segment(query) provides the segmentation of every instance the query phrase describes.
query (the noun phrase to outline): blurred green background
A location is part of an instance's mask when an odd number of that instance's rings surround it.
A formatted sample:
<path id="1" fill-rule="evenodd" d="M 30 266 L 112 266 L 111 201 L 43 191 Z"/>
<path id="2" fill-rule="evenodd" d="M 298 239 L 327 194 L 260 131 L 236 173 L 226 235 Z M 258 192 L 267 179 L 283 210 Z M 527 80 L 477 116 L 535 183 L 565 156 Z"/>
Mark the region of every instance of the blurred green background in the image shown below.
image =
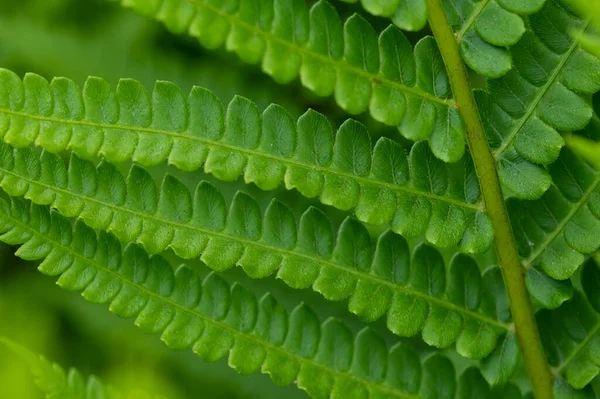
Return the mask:
<path id="1" fill-rule="evenodd" d="M 106 0 L 0 0 L 0 67 L 11 69 L 22 76 L 25 72 L 34 72 L 50 79 L 55 76 L 68 76 L 81 86 L 88 75 L 101 76 L 114 85 L 123 77 L 139 79 L 150 91 L 156 79 L 173 81 L 187 91 L 194 85 L 210 88 L 225 104 L 236 94 L 248 97 L 263 109 L 271 103 L 283 105 L 296 118 L 310 107 L 327 115 L 337 127 L 347 116 L 329 99 L 317 98 L 301 87 L 298 82 L 285 86 L 278 85 L 260 71 L 260 67 L 242 64 L 236 56 L 222 51 L 205 51 L 190 38 L 170 34 L 161 24 L 145 19 Z M 164 395 L 170 398 L 307 398 L 304 393 L 292 387 L 275 387 L 265 375 L 239 376 L 222 361 L 215 365 L 204 364 L 191 351 L 173 352 L 161 343 L 157 336 L 145 336 L 128 320 L 123 320 L 109 313 L 107 307 L 88 304 L 76 293 L 65 292 L 54 284 L 54 280 L 37 272 L 34 264 L 22 261 L 12 256 L 13 248 L 0 245 L 0 336 L 5 336 L 66 367 L 77 367 L 84 375 L 93 374 L 125 391 L 141 387 L 146 391 Z M 357 330 L 362 326 L 347 310 L 347 303 L 330 303 L 311 291 L 293 291 L 274 278 L 254 281 L 247 278 L 237 269 L 224 274 L 229 281 L 238 280 L 251 287 L 258 295 L 270 291 L 290 309 L 302 301 L 312 306 L 323 319 L 332 316 L 342 318 Z M 282 189 L 267 194 L 240 181 L 226 186 L 200 172 L 185 174 L 164 166 L 152 170 L 158 180 L 166 170 L 185 180 L 192 187 L 201 179 L 210 180 L 221 188 L 230 199 L 234 191 L 242 188 L 257 198 L 264 207 L 274 195 L 299 213 L 314 204 L 327 212 L 334 224 L 340 224 L 344 214 Z M 44 397 L 33 384 L 33 378 L 21 360 L 0 346 L 0 398 L 26 399 Z M 363 116 L 357 116 L 375 136 L 386 135 L 402 141 L 394 129 L 384 127 Z M 374 326 L 391 342 L 398 339 L 388 335 L 381 321 Z M 346 16 L 358 9 L 345 5 L 339 11 Z M 198 262 L 192 266 L 205 275 L 209 270 Z M 369 18 L 376 27 L 384 26 L 385 20 Z M 425 352 L 427 350 L 416 337 L 410 341 Z M 457 369 L 465 368 L 470 362 L 457 360 Z M 175 267 L 178 262 L 172 254 L 167 254 Z"/>

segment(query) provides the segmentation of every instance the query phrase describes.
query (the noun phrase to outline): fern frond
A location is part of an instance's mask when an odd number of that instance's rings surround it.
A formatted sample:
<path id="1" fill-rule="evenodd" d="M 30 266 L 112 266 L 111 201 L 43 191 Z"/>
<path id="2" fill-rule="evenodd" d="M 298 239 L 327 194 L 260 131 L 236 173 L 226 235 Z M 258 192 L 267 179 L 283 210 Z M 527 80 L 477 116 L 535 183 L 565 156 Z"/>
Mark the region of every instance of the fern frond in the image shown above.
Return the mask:
<path id="1" fill-rule="evenodd" d="M 481 253 L 489 248 L 493 239 L 490 220 L 482 211 L 478 181 L 470 158 L 465 157 L 455 164 L 446 164 L 435 158 L 425 142 L 414 145 L 408 157 L 398 144 L 387 138 L 379 139 L 373 150 L 369 134 L 361 123 L 349 119 L 342 125 L 335 136 L 327 119 L 311 109 L 295 122 L 285 110 L 273 104 L 261 114 L 253 103 L 242 97 L 233 98 L 225 113 L 217 98 L 209 91 L 195 87 L 187 100 L 177 86 L 167 82 L 158 82 L 151 98 L 141 84 L 132 80 L 121 80 L 115 93 L 108 83 L 98 78 L 87 79 L 82 95 L 72 81 L 62 78 L 54 79 L 51 85 L 38 75 L 28 74 L 22 83 L 11 71 L 0 70 L 0 134 L 6 142 L 18 147 L 26 146 L 33 142 L 49 151 L 58 152 L 69 149 L 83 158 L 102 156 L 112 162 L 133 161 L 147 167 L 166 161 L 185 171 L 201 168 L 222 180 L 231 181 L 243 174 L 245 181 L 266 190 L 276 188 L 283 180 L 287 189 L 296 189 L 307 197 L 319 197 L 323 203 L 345 210 L 354 209 L 359 220 L 376 225 L 391 224 L 392 230 L 405 236 L 424 235 L 429 242 L 439 247 L 451 247 L 459 243 L 464 253 Z"/>
<path id="2" fill-rule="evenodd" d="M 110 311 L 122 317 L 136 317 L 135 324 L 146 332 L 161 334 L 161 338 L 171 349 L 191 348 L 203 361 L 214 362 L 228 356 L 228 364 L 240 374 L 251 374 L 258 370 L 269 374 L 275 383 L 285 385 L 293 382 L 316 398 L 339 397 L 454 398 L 457 380 L 452 362 L 438 353 L 422 361 L 413 349 L 400 343 L 391 348 L 368 326 L 355 335 L 341 322 L 330 318 L 322 324 L 313 311 L 302 303 L 289 314 L 269 293 L 258 301 L 252 292 L 237 283 L 230 287 L 220 276 L 211 273 L 203 282 L 189 267 L 181 266 L 176 271 L 160 256 L 149 257 L 141 248 L 131 243 L 122 250 L 116 238 L 104 232 L 96 233 L 79 221 L 73 225 L 65 218 L 45 207 L 29 204 L 22 200 L 12 200 L 10 204 L 0 201 L 0 219 L 4 233 L 0 238 L 4 242 L 21 245 L 16 255 L 29 260 L 44 259 L 38 269 L 45 274 L 59 276 L 57 284 L 67 290 L 81 291 L 84 298 L 93 303 L 108 303 Z M 468 383 L 464 389 L 470 390 Z"/>
<path id="3" fill-rule="evenodd" d="M 123 393 L 110 386 L 104 384 L 97 378 L 93 375 L 86 379 L 82 375 L 78 370 L 71 368 L 67 374 L 60 365 L 51 362 L 43 356 L 35 354 L 26 348 L 4 337 L 0 337 L 0 342 L 6 346 L 26 361 L 31 371 L 35 378 L 35 384 L 45 395 L 46 399 L 84 399 L 88 398 L 123 399 L 147 399 L 154 398 L 158 399 L 163 397 L 157 396 L 152 396 L 144 392 L 137 390 L 128 394 Z"/>
<path id="4" fill-rule="evenodd" d="M 600 305 L 598 293 L 600 289 L 600 267 L 594 260 L 590 259 L 584 265 L 581 275 L 581 284 L 583 288 L 583 292 L 576 291 L 573 299 L 554 310 L 542 310 L 536 316 L 549 362 L 555 369 L 557 374 L 564 376 L 571 386 L 577 389 L 582 389 L 600 373 Z"/>
<path id="5" fill-rule="evenodd" d="M 513 57 L 508 47 L 516 44 L 526 32 L 527 26 L 524 16 L 538 12 L 547 0 L 448 0 L 443 3 L 447 15 L 460 46 L 461 54 L 467 65 L 481 75 L 490 78 L 498 78 L 504 75 L 512 69 Z"/>
<path id="6" fill-rule="evenodd" d="M 520 254 L 524 259 L 524 266 L 529 268 L 540 267 L 551 277 L 558 280 L 564 280 L 570 278 L 584 261 L 587 256 L 600 248 L 600 171 L 594 169 L 582 159 L 565 147 L 556 162 L 547 168 L 554 184 L 540 200 L 528 201 L 512 199 L 507 203 Z M 600 137 L 600 121 L 594 120 L 585 130 Z"/>
<path id="7" fill-rule="evenodd" d="M 515 67 L 501 79 L 488 81 L 488 92 L 477 91 L 478 105 L 488 138 L 498 164 L 501 183 L 517 197 L 530 200 L 540 198 L 552 184 L 551 175 L 543 168 L 557 159 L 564 142 L 559 132 L 582 130 L 590 121 L 593 113 L 590 94 L 600 90 L 600 60 L 580 48 L 567 32 L 568 26 L 583 30 L 587 24 L 576 18 L 555 1 L 547 1 L 541 11 L 528 17 L 530 28 L 519 42 L 510 48 Z"/>
<path id="8" fill-rule="evenodd" d="M 322 97 L 334 94 L 337 104 L 353 115 L 369 110 L 373 118 L 388 125 L 397 125 L 404 136 L 414 141 L 429 140 L 432 151 L 438 158 L 448 162 L 458 161 L 465 153 L 464 123 L 450 96 L 450 87 L 443 62 L 434 39 L 426 36 L 413 48 L 398 27 L 390 26 L 378 36 L 372 26 L 358 14 L 350 17 L 343 25 L 334 7 L 322 0 L 309 9 L 303 0 L 171 0 L 167 1 L 121 0 L 123 5 L 160 21 L 175 32 L 188 32 L 208 48 L 220 47 L 225 42 L 228 49 L 237 53 L 244 61 L 252 63 L 262 62 L 262 69 L 276 80 L 283 83 L 291 81 L 300 75 L 303 85 Z"/>
<path id="9" fill-rule="evenodd" d="M 386 315 L 388 328 L 399 336 L 412 336 L 421 332 L 426 343 L 438 347 L 447 347 L 456 342 L 457 352 L 466 357 L 480 359 L 489 355 L 495 347 L 498 335 L 510 329 L 505 315 L 500 322 L 496 303 L 504 300 L 503 293 L 490 291 L 483 282 L 495 277 L 482 277 L 476 262 L 468 256 L 456 254 L 448 268 L 440 253 L 429 245 L 420 245 L 411 252 L 405 239 L 389 231 L 381 235 L 374 246 L 365 226 L 348 217 L 335 235 L 326 216 L 315 208 L 310 208 L 301 216 L 299 226 L 291 210 L 277 200 L 272 201 L 263 216 L 256 200 L 242 192 L 237 192 L 228 210 L 222 194 L 207 181 L 197 185 L 193 198 L 183 183 L 167 174 L 158 190 L 151 176 L 139 166 L 133 166 L 126 180 L 110 163 L 102 163 L 97 167 L 72 155 L 68 168 L 60 157 L 46 152 L 39 155 L 29 148 L 13 149 L 0 141 L 0 186 L 12 196 L 24 196 L 37 204 L 50 205 L 64 215 L 80 219 L 93 228 L 112 232 L 122 243 L 137 242 L 154 255 L 169 248 L 185 260 L 199 258 L 214 271 L 223 271 L 237 264 L 252 278 L 262 278 L 274 273 L 292 288 L 312 288 L 331 301 L 349 298 L 349 310 L 368 323 Z"/>

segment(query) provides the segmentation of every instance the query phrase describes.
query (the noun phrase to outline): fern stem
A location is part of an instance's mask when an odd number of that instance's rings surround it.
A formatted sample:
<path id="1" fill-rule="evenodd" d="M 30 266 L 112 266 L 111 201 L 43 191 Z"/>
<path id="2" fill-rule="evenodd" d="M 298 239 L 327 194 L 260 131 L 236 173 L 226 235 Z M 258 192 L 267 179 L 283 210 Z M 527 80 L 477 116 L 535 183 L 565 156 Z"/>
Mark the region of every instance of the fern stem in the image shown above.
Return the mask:
<path id="1" fill-rule="evenodd" d="M 495 162 L 482 125 L 468 79 L 467 72 L 458 49 L 458 45 L 442 7 L 440 0 L 427 0 L 430 27 L 437 41 L 447 68 L 457 105 L 465 121 L 467 140 L 481 186 L 485 211 L 492 220 L 498 261 L 502 271 L 507 290 L 516 331 L 536 398 L 541 399 L 553 399 L 553 376 L 548 365 L 525 284 L 524 273 L 505 205 Z"/>

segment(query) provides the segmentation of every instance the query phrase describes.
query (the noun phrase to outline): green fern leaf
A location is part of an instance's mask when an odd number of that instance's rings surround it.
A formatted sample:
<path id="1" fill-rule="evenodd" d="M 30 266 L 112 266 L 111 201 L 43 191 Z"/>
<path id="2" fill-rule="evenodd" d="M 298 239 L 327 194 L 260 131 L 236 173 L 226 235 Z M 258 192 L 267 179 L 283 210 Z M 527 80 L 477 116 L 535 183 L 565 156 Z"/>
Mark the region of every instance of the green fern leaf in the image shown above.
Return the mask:
<path id="1" fill-rule="evenodd" d="M 309 10 L 303 0 L 241 0 L 237 1 L 175 0 L 164 3 L 141 0 L 121 0 L 122 4 L 165 23 L 174 32 L 187 31 L 209 49 L 226 43 L 227 50 L 234 51 L 244 60 L 251 63 L 261 62 L 262 69 L 280 83 L 290 82 L 299 75 L 303 85 L 322 97 L 334 94 L 337 104 L 353 115 L 369 110 L 375 119 L 388 125 L 399 125 L 400 133 L 412 140 L 430 140 L 431 151 L 444 162 L 457 162 L 465 153 L 464 124 L 450 96 L 450 86 L 443 63 L 434 39 L 428 36 L 419 41 L 413 50 L 407 39 L 397 27 L 390 26 L 378 36 L 372 26 L 360 16 L 354 14 L 342 25 L 336 10 L 324 0 L 319 1 Z"/>
<path id="2" fill-rule="evenodd" d="M 549 362 L 556 370 L 557 374 L 562 374 L 569 384 L 577 389 L 582 389 L 600 373 L 600 304 L 598 300 L 598 291 L 600 287 L 600 269 L 597 263 L 590 259 L 584 265 L 581 275 L 581 284 L 583 288 L 583 293 L 577 291 L 571 300 L 554 310 L 545 310 L 538 312 L 537 317 Z"/>
<path id="3" fill-rule="evenodd" d="M 517 197 L 530 200 L 540 198 L 553 182 L 544 167 L 557 159 L 564 142 L 559 132 L 583 129 L 590 121 L 593 113 L 590 94 L 600 90 L 600 61 L 577 46 L 567 33 L 567 26 L 580 27 L 585 26 L 556 2 L 549 0 L 540 12 L 528 17 L 530 28 L 517 45 L 511 47 L 515 68 L 501 79 L 488 81 L 488 92 L 478 91 L 477 98 L 483 122 L 498 165 L 501 182 Z"/>
<path id="4" fill-rule="evenodd" d="M 190 348 L 205 361 L 214 362 L 228 356 L 228 364 L 241 374 L 250 374 L 258 370 L 269 374 L 274 382 L 281 385 L 295 383 L 315 398 L 380 396 L 403 398 L 454 398 L 457 386 L 454 368 L 449 359 L 437 354 L 422 361 L 412 348 L 399 343 L 390 349 L 383 339 L 367 327 L 354 336 L 345 325 L 332 318 L 321 324 L 314 312 L 301 303 L 290 314 L 268 293 L 259 302 L 251 291 L 236 283 L 231 287 L 216 274 L 211 274 L 202 282 L 196 273 L 183 265 L 175 271 L 161 256 L 150 257 L 140 248 L 131 243 L 123 249 L 114 237 L 103 232 L 97 233 L 80 222 L 73 225 L 60 215 L 41 206 L 31 205 L 22 200 L 12 200 L 10 205 L 2 200 L 0 204 L 0 219 L 4 233 L 0 240 L 20 246 L 16 255 L 29 260 L 44 259 L 38 269 L 45 274 L 59 276 L 57 284 L 67 290 L 81 291 L 84 298 L 93 303 L 109 303 L 109 310 L 122 317 L 136 318 L 135 324 L 146 332 L 161 334 L 161 339 L 172 349 Z M 481 376 L 470 374 L 460 380 L 459 389 L 470 393 L 474 377 L 481 383 Z"/>
<path id="5" fill-rule="evenodd" d="M 584 261 L 586 256 L 596 251 L 600 246 L 600 173 L 567 149 L 563 149 L 558 160 L 548 168 L 554 184 L 541 199 L 534 201 L 509 200 L 508 205 L 517 242 L 525 266 L 531 269 L 539 267 L 553 279 L 562 280 L 570 278 Z M 600 122 L 594 120 L 586 130 L 591 134 L 600 135 Z M 546 304 L 547 307 L 557 307 L 560 303 Z"/>
<path id="6" fill-rule="evenodd" d="M 493 239 L 490 220 L 482 211 L 479 188 L 471 160 L 468 156 L 453 164 L 446 164 L 435 158 L 425 142 L 414 145 L 408 157 L 400 146 L 388 138 L 379 139 L 372 151 L 370 137 L 364 126 L 353 120 L 345 121 L 335 136 L 327 119 L 311 109 L 295 123 L 286 111 L 273 104 L 261 114 L 253 103 L 242 97 L 235 97 L 224 112 L 221 104 L 211 92 L 195 87 L 187 100 L 177 86 L 167 82 L 158 82 L 151 98 L 137 81 L 121 80 L 115 93 L 108 83 L 98 78 L 88 78 L 81 95 L 73 82 L 63 78 L 54 79 L 50 85 L 38 75 L 28 74 L 22 83 L 12 72 L 0 69 L 0 133 L 6 142 L 19 148 L 34 142 L 52 153 L 70 149 L 83 158 L 102 156 L 114 163 L 130 159 L 144 166 L 156 165 L 166 160 L 180 169 L 190 171 L 204 166 L 204 170 L 225 181 L 235 180 L 243 173 L 245 181 L 266 190 L 275 189 L 283 180 L 287 189 L 296 189 L 307 197 L 319 197 L 323 203 L 344 210 L 354 209 L 359 220 L 376 225 L 391 224 L 392 230 L 407 237 L 423 235 L 434 245 L 445 248 L 459 244 L 464 253 L 481 253 L 489 248 Z M 432 141 L 444 146 L 448 143 L 443 136 L 434 135 Z M 438 90 L 448 90 L 444 83 L 430 81 Z"/>
<path id="7" fill-rule="evenodd" d="M 489 355 L 495 347 L 498 335 L 508 330 L 507 317 L 496 310 L 505 299 L 503 291 L 489 291 L 483 282 L 495 277 L 482 277 L 475 260 L 464 255 L 456 255 L 447 267 L 440 253 L 429 245 L 420 245 L 410 251 L 406 240 L 390 231 L 382 234 L 374 245 L 365 227 L 352 218 L 346 218 L 335 236 L 327 218 L 318 209 L 310 208 L 302 215 L 298 226 L 292 211 L 277 200 L 272 201 L 263 216 L 256 201 L 242 191 L 235 194 L 228 211 L 224 198 L 216 188 L 205 181 L 197 185 L 193 198 L 183 183 L 167 174 L 158 190 L 151 176 L 139 166 L 133 166 L 126 180 L 111 164 L 102 162 L 98 167 L 73 155 L 68 166 L 56 155 L 45 152 L 39 155 L 29 148 L 15 149 L 0 141 L 0 186 L 12 196 L 24 196 L 37 204 L 50 205 L 63 215 L 80 219 L 94 229 L 111 231 L 122 243 L 137 242 L 153 255 L 169 248 L 185 260 L 199 258 L 213 270 L 223 271 L 237 264 L 252 278 L 262 278 L 274 273 L 293 289 L 311 287 L 329 300 L 349 299 L 349 309 L 367 323 L 387 315 L 387 327 L 398 336 L 412 336 L 422 331 L 425 342 L 436 347 L 447 347 L 455 343 L 458 352 L 465 357 L 480 359 Z"/>
<path id="8" fill-rule="evenodd" d="M 163 398 L 158 396 L 152 396 L 141 391 L 137 391 L 126 394 L 121 393 L 110 386 L 105 385 L 93 375 L 86 379 L 82 376 L 80 372 L 72 368 L 66 374 L 62 367 L 55 363 L 48 361 L 45 357 L 36 355 L 24 347 L 4 337 L 0 337 L 0 343 L 5 345 L 27 362 L 35 378 L 35 382 L 37 386 L 45 395 L 46 399 L 84 399 L 88 398 L 125 399 L 138 399 Z"/>

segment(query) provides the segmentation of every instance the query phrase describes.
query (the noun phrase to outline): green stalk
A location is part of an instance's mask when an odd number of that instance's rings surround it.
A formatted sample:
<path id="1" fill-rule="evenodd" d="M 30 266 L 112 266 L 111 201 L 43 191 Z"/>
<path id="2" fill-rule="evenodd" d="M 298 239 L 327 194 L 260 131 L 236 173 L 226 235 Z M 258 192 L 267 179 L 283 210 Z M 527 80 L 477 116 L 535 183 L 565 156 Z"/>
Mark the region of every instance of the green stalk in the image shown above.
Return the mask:
<path id="1" fill-rule="evenodd" d="M 495 245 L 499 263 L 507 290 L 514 324 L 536 399 L 553 399 L 553 376 L 547 363 L 525 282 L 524 273 L 507 212 L 497 171 L 497 166 L 487 141 L 470 86 L 466 69 L 459 52 L 458 46 L 441 4 L 441 0 L 427 0 L 430 27 L 438 44 L 446 66 L 457 106 L 463 117 L 466 127 L 466 138 L 481 187 L 485 211 L 493 223 Z"/>

